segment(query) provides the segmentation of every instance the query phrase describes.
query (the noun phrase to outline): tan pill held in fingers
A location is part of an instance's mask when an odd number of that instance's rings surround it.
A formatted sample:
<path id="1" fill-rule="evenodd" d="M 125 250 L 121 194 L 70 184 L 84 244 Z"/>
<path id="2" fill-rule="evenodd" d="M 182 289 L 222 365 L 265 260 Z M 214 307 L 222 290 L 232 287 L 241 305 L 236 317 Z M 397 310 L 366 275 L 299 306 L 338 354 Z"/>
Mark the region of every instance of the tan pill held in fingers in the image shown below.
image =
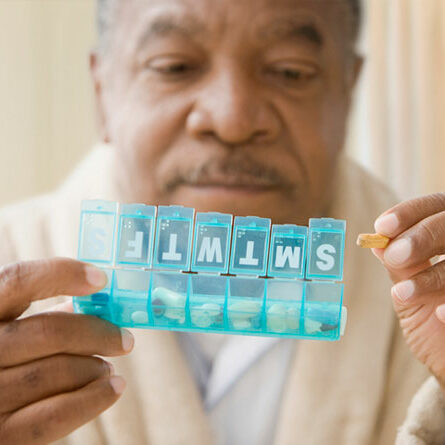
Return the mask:
<path id="1" fill-rule="evenodd" d="M 383 235 L 377 234 L 359 234 L 357 241 L 357 245 L 363 248 L 381 248 L 385 249 L 388 245 L 391 240 L 387 237 Z"/>

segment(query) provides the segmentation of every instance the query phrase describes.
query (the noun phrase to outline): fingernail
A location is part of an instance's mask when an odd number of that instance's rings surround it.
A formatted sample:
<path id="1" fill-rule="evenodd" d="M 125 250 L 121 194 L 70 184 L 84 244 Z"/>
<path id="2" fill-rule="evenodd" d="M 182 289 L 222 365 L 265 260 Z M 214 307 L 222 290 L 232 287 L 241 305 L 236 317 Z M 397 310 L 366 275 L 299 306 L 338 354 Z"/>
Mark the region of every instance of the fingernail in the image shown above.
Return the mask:
<path id="1" fill-rule="evenodd" d="M 399 283 L 394 286 L 393 285 L 392 291 L 395 296 L 402 302 L 406 301 L 414 295 L 415 287 L 414 282 L 411 280 L 407 280 L 405 281 L 399 282 Z"/>
<path id="2" fill-rule="evenodd" d="M 85 267 L 85 273 L 87 282 L 93 287 L 96 288 L 102 288 L 106 286 L 108 278 L 107 277 L 105 273 L 101 270 L 93 266 L 89 265 Z"/>
<path id="3" fill-rule="evenodd" d="M 121 329 L 122 346 L 124 351 L 126 352 L 130 352 L 133 348 L 134 344 L 134 337 L 131 332 L 126 329 Z"/>
<path id="4" fill-rule="evenodd" d="M 377 233 L 390 237 L 395 234 L 399 226 L 399 220 L 396 214 L 391 213 L 380 217 L 375 221 L 375 229 Z"/>
<path id="5" fill-rule="evenodd" d="M 126 384 L 125 380 L 121 377 L 119 376 L 112 376 L 109 381 L 115 393 L 120 395 L 121 394 L 122 394 L 125 388 Z"/>
<path id="6" fill-rule="evenodd" d="M 445 305 L 441 305 L 436 308 L 436 315 L 441 322 L 445 323 Z"/>
<path id="7" fill-rule="evenodd" d="M 411 254 L 412 250 L 412 242 L 408 239 L 400 239 L 389 245 L 389 247 L 385 250 L 384 257 L 385 262 L 392 266 L 397 267 L 403 265 L 409 258 Z"/>

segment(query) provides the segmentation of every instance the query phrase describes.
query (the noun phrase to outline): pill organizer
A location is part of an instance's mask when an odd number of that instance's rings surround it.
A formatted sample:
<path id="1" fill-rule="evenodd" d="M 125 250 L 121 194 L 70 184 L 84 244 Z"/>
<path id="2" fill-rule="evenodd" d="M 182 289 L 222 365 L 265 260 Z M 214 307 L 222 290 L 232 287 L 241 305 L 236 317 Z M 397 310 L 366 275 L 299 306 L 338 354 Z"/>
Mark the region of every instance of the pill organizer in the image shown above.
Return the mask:
<path id="1" fill-rule="evenodd" d="M 214 213 L 196 213 L 194 209 L 180 206 L 150 206 L 139 204 L 122 204 L 106 201 L 90 200 L 82 202 L 78 254 L 79 260 L 94 264 L 103 270 L 108 278 L 106 287 L 96 294 L 73 298 L 75 312 L 97 316 L 123 327 L 140 328 L 325 340 L 338 340 L 344 332 L 347 312 L 343 305 L 343 264 L 346 222 L 329 218 L 311 219 L 308 227 L 292 225 L 272 225 L 270 219 L 255 217 L 234 217 L 228 214 Z"/>

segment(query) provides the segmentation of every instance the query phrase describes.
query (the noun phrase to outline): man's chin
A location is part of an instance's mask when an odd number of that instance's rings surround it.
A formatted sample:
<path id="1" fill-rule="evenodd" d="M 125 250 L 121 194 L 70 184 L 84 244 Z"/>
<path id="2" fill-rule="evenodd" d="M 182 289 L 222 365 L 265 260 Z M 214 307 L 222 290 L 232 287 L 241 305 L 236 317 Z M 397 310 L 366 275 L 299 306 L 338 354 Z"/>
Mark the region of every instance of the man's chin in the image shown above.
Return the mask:
<path id="1" fill-rule="evenodd" d="M 208 212 L 212 211 L 237 215 L 242 216 L 252 215 L 256 216 L 269 217 L 275 220 L 281 220 L 285 214 L 289 215 L 293 213 L 291 209 L 296 203 L 290 198 L 289 193 L 286 189 L 277 187 L 236 187 L 214 186 L 188 186 L 184 185 L 179 187 L 172 195 L 172 203 L 178 204 L 194 208 L 200 212 Z"/>

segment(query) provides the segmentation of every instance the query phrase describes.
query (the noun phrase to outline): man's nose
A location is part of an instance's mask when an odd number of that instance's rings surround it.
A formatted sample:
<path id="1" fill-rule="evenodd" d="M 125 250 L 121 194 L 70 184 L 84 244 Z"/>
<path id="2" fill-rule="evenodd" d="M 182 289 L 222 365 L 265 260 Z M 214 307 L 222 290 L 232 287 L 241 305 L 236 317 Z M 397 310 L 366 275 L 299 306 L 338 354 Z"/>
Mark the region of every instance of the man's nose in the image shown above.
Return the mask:
<path id="1" fill-rule="evenodd" d="M 210 136 L 215 137 L 227 145 L 238 145 L 250 143 L 268 143 L 276 138 L 280 129 L 280 120 L 277 111 L 269 100 L 262 95 L 256 81 L 240 70 L 229 70 L 211 75 L 202 86 L 187 120 L 187 130 L 197 137 Z"/>

